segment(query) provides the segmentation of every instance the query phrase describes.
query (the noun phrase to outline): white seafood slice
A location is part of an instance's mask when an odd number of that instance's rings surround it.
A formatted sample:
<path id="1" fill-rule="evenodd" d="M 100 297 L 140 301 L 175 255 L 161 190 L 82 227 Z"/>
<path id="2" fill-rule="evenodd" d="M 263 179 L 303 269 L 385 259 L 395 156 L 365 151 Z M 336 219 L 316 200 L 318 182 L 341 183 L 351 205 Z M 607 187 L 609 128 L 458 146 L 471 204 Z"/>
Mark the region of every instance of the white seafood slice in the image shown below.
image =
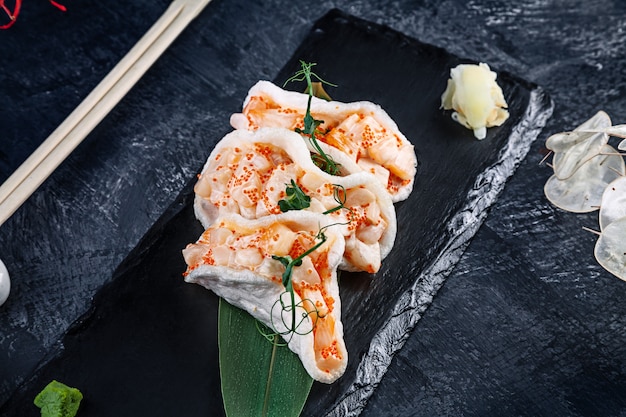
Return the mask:
<path id="1" fill-rule="evenodd" d="M 607 155 L 596 155 L 584 164 L 570 177 L 564 180 L 560 180 L 554 175 L 549 178 L 544 187 L 544 192 L 546 196 L 555 206 L 568 211 L 580 213 L 593 211 L 599 209 L 603 192 L 607 185 L 619 177 L 625 175 L 626 170 L 623 158 L 615 154 L 616 150 L 607 144 L 600 150 Z"/>
<path id="2" fill-rule="evenodd" d="M 626 140 L 623 140 L 619 143 L 618 148 L 619 150 L 623 150 L 626 151 Z"/>
<path id="3" fill-rule="evenodd" d="M 332 176 L 319 169 L 312 161 L 304 139 L 295 132 L 282 128 L 261 128 L 255 131 L 236 130 L 225 136 L 217 145 L 209 157 L 195 187 L 196 196 L 194 206 L 195 214 L 206 229 L 219 217 L 229 213 L 237 213 L 249 219 L 280 213 L 279 201 L 286 198 L 286 188 L 293 180 L 305 194 L 311 198 L 310 206 L 304 210 L 323 213 L 338 207 L 345 198 L 344 207 L 326 214 L 345 236 L 347 242 L 345 255 L 340 269 L 373 273 L 379 270 L 382 261 L 392 249 L 396 233 L 396 219 L 392 199 L 372 174 L 362 171 L 342 177 Z"/>
<path id="4" fill-rule="evenodd" d="M 412 190 L 417 167 L 417 160 L 413 146 L 400 131 L 397 125 L 381 107 L 373 103 L 364 101 L 348 103 L 328 101 L 313 97 L 311 104 L 311 115 L 318 120 L 323 120 L 319 130 L 326 133 L 316 136 L 318 142 L 328 144 L 323 150 L 352 173 L 358 170 L 371 170 L 369 165 L 373 162 L 379 165 L 388 174 L 376 176 L 391 195 L 394 202 L 406 199 Z M 284 90 L 268 81 L 260 81 L 250 89 L 244 103 L 243 112 L 231 116 L 231 125 L 236 129 L 256 130 L 261 127 L 281 127 L 291 130 L 303 127 L 303 120 L 307 109 L 308 95 Z M 360 163 L 363 159 L 367 160 L 365 167 Z M 348 159 L 349 163 L 342 162 Z"/>
<path id="5" fill-rule="evenodd" d="M 341 320 L 341 306 L 336 271 L 344 250 L 344 239 L 335 226 L 329 226 L 329 216 L 303 211 L 292 211 L 278 215 L 271 215 L 255 220 L 248 220 L 236 215 L 220 218 L 202 234 L 196 243 L 188 245 L 182 253 L 188 266 L 185 276 L 185 281 L 199 284 L 212 291 L 232 304 L 243 309 L 284 337 L 290 349 L 299 356 L 306 370 L 315 380 L 326 383 L 332 383 L 344 373 L 348 358 L 343 338 L 343 326 Z M 322 227 L 326 240 L 316 249 L 302 259 L 302 265 L 293 267 L 294 306 L 282 282 L 282 276 L 286 266 L 271 256 L 291 256 L 292 260 L 305 253 L 321 241 L 317 236 Z M 293 305 L 297 314 L 292 315 Z"/>
<path id="6" fill-rule="evenodd" d="M 611 121 L 608 115 L 604 111 L 600 111 L 591 118 L 583 123 L 571 132 L 563 132 L 552 135 L 546 141 L 546 147 L 554 152 L 553 165 L 555 175 L 558 179 L 563 180 L 570 177 L 586 162 L 600 153 L 603 147 L 608 143 L 609 136 L 603 131 L 611 126 Z"/>
<path id="7" fill-rule="evenodd" d="M 626 281 L 626 217 L 623 217 L 608 224 L 603 230 L 595 245 L 594 254 L 596 259 L 601 266 L 609 272 L 621 279 Z"/>
<path id="8" fill-rule="evenodd" d="M 601 230 L 603 230 L 611 223 L 623 217 L 626 217 L 626 177 L 622 176 L 612 182 L 606 187 L 602 196 L 599 217 L 599 222 Z"/>

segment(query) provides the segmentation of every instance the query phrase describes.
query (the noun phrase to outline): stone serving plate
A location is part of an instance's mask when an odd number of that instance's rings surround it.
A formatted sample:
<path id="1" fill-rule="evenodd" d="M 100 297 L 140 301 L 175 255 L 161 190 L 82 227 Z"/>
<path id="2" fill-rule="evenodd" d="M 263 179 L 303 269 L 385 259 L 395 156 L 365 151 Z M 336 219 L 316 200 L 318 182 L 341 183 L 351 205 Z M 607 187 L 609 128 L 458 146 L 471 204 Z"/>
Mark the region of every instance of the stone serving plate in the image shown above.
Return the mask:
<path id="1" fill-rule="evenodd" d="M 480 142 L 438 107 L 451 67 L 470 61 L 405 36 L 389 28 L 358 19 L 334 9 L 317 22 L 311 32 L 274 80 L 280 85 L 299 68 L 299 60 L 318 63 L 314 70 L 323 78 L 339 86 L 327 90 L 338 101 L 370 100 L 381 105 L 415 146 L 419 165 L 414 189 L 409 199 L 396 205 L 398 230 L 395 246 L 376 275 L 342 273 L 340 287 L 346 343 L 350 360 L 345 375 L 333 385 L 314 384 L 303 415 L 358 415 L 387 369 L 388 365 L 428 306 L 488 213 L 490 208 L 552 113 L 552 102 L 541 88 L 507 73 L 498 73 L 498 81 L 504 91 L 511 116 L 502 127 L 489 129 L 487 138 Z M 63 336 L 61 347 L 17 390 L 0 411 L 3 416 L 39 416 L 39 410 L 31 404 L 35 396 L 52 378 L 80 388 L 85 396 L 79 416 L 215 416 L 224 415 L 220 390 L 217 338 L 217 296 L 199 286 L 183 283 L 182 274 L 186 267 L 180 251 L 204 231 L 193 215 L 193 177 L 180 195 L 115 272 L 112 280 L 97 293 L 91 309 Z M 299 89 L 299 85 L 291 84 L 286 88 Z"/>

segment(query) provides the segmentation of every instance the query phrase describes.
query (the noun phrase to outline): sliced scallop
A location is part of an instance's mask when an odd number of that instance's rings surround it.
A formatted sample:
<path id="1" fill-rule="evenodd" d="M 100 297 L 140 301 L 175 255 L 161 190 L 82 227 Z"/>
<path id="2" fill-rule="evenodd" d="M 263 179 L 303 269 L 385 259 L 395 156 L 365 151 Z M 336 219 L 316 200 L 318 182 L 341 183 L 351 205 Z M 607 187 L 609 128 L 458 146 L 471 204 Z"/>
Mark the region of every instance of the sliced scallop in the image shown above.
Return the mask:
<path id="1" fill-rule="evenodd" d="M 366 101 L 350 102 L 328 101 L 312 96 L 310 110 L 312 117 L 323 122 L 319 126 L 320 133 L 316 137 L 324 152 L 345 168 L 351 169 L 349 173 L 364 170 L 371 172 L 370 165 L 375 164 L 385 173 L 376 176 L 390 194 L 394 203 L 408 198 L 412 190 L 417 168 L 417 159 L 414 147 L 401 131 L 393 119 L 377 104 Z M 231 115 L 231 126 L 236 129 L 255 130 L 264 127 L 281 127 L 292 131 L 303 128 L 303 122 L 309 98 L 308 94 L 285 90 L 268 81 L 259 81 L 250 89 L 244 102 L 242 112 Z"/>
<path id="2" fill-rule="evenodd" d="M 343 328 L 341 320 L 341 306 L 337 278 L 337 268 L 342 258 L 345 243 L 343 237 L 329 222 L 328 217 L 317 213 L 301 211 L 291 211 L 278 215 L 271 215 L 255 220 L 249 220 L 237 215 L 223 216 L 204 232 L 197 242 L 188 245 L 183 251 L 183 256 L 188 267 L 185 273 L 185 281 L 198 284 L 210 290 L 230 303 L 244 310 L 282 336 L 291 350 L 299 356 L 307 372 L 317 381 L 331 383 L 341 376 L 346 368 L 348 356 L 343 337 Z M 293 267 L 291 278 L 293 289 L 293 301 L 283 282 L 284 265 L 272 255 L 302 259 L 301 264 Z M 320 228 L 324 228 L 325 242 L 305 256 L 321 240 L 319 236 Z"/>
<path id="3" fill-rule="evenodd" d="M 360 171 L 344 176 L 332 176 L 319 169 L 312 161 L 304 139 L 295 132 L 282 128 L 261 128 L 255 131 L 236 130 L 225 136 L 216 146 L 207 161 L 195 187 L 194 209 L 197 217 L 206 229 L 219 217 L 231 213 L 237 213 L 250 220 L 281 212 L 278 201 L 285 198 L 286 185 L 294 181 L 310 199 L 310 206 L 303 210 L 325 213 L 344 235 L 346 239 L 346 251 L 340 270 L 376 273 L 393 246 L 397 230 L 395 209 L 390 196 L 372 173 Z M 344 208 L 339 208 L 341 201 Z"/>

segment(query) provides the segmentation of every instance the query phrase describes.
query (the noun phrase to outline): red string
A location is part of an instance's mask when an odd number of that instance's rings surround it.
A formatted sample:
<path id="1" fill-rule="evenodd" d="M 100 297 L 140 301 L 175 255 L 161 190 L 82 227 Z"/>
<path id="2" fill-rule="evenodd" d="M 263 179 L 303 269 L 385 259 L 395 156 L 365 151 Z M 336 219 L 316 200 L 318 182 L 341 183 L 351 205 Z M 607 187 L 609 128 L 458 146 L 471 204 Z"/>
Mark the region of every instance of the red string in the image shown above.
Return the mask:
<path id="1" fill-rule="evenodd" d="M 51 0 L 49 0 L 51 4 L 59 9 L 64 12 L 68 10 L 67 9 L 64 5 L 60 4 L 55 1 Z"/>
<path id="2" fill-rule="evenodd" d="M 0 0 L 0 8 L 6 13 L 10 20 L 8 23 L 0 26 L 0 29 L 7 29 L 11 27 L 15 22 L 19 13 L 21 5 L 21 0 L 15 0 L 14 10 L 12 12 L 5 4 L 5 0 Z"/>
<path id="3" fill-rule="evenodd" d="M 10 20 L 9 22 L 3 25 L 0 25 L 0 29 L 7 29 L 11 27 L 16 21 L 20 11 L 22 0 L 15 0 L 15 6 L 12 12 L 6 5 L 4 0 L 0 0 L 0 10 L 4 11 Z M 67 11 L 67 8 L 63 5 L 53 0 L 48 0 L 51 4 L 63 12 Z"/>

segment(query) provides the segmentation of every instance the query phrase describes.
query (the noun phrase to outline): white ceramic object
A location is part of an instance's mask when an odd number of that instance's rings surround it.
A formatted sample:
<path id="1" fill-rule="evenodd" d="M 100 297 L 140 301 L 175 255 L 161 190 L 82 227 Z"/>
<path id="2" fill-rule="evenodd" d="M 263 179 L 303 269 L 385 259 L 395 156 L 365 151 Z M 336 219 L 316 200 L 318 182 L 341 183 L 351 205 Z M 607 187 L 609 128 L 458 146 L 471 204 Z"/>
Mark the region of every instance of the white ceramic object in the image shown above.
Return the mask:
<path id="1" fill-rule="evenodd" d="M 10 280 L 8 272 L 5 266 L 0 259 L 0 307 L 6 301 L 9 295 L 10 289 Z"/>

